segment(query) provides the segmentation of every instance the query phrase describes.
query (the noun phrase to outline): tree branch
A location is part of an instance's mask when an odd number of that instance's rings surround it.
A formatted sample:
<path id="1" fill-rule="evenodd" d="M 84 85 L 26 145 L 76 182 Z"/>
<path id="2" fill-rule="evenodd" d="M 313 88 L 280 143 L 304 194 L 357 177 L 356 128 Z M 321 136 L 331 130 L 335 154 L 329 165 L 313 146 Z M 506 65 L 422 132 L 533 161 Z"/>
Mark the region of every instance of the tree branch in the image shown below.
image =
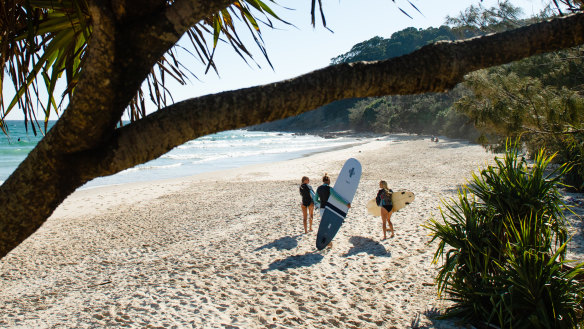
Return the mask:
<path id="1" fill-rule="evenodd" d="M 73 152 L 77 150 L 92 148 L 101 141 L 103 131 L 98 116 L 103 115 L 104 109 L 112 107 L 116 89 L 114 84 L 119 78 L 115 65 L 115 50 L 114 46 L 117 34 L 115 28 L 115 22 L 110 14 L 109 9 L 98 1 L 89 1 L 88 7 L 93 21 L 93 28 L 91 38 L 88 45 L 88 50 L 80 80 L 76 87 L 75 92 L 65 112 L 41 142 L 49 144 L 56 149 L 67 150 Z M 80 140 L 79 136 L 84 136 L 84 140 Z M 94 93 L 93 90 L 99 90 L 99 93 Z"/>
<path id="2" fill-rule="evenodd" d="M 197 0 L 176 0 L 166 12 L 165 15 L 169 22 L 171 22 L 177 35 L 182 36 L 187 29 L 193 26 L 205 17 L 211 13 L 218 12 L 236 1 L 234 0 L 205 0 L 201 1 Z"/>
<path id="3" fill-rule="evenodd" d="M 195 25 L 206 17 L 218 12 L 232 4 L 236 0 L 209 0 L 205 1 L 193 0 L 176 0 L 162 12 L 151 15 L 150 19 L 129 27 L 122 38 L 125 47 L 121 48 L 130 50 L 125 56 L 130 56 L 135 59 L 127 64 L 130 72 L 137 68 L 144 70 L 146 68 L 146 75 L 156 61 L 162 57 L 169 49 L 173 47 L 189 28 Z M 144 77 L 140 83 L 146 78 Z M 139 0 L 134 1 L 139 3 Z"/>
<path id="4" fill-rule="evenodd" d="M 537 54 L 576 46 L 584 43 L 584 14 L 575 14 L 511 31 L 455 42 L 441 42 L 427 46 L 411 54 L 388 60 L 375 62 L 362 62 L 332 66 L 286 81 L 250 88 L 210 95 L 181 102 L 154 113 L 141 120 L 119 129 L 109 145 L 93 161 L 100 163 L 89 176 L 111 174 L 158 157 L 173 148 L 197 137 L 215 132 L 243 127 L 293 116 L 316 108 L 333 101 L 346 98 L 412 94 L 431 92 L 440 92 L 450 89 L 463 80 L 464 75 L 475 70 L 507 63 Z"/>
<path id="5" fill-rule="evenodd" d="M 107 7 L 100 2 L 92 0 L 89 6 L 94 23 L 91 41 L 88 47 L 88 55 L 80 83 L 67 109 L 47 137 L 47 141 L 68 153 L 77 152 L 94 148 L 105 139 L 109 138 L 129 102 L 154 65 L 180 38 L 188 28 L 209 15 L 219 11 L 234 1 L 218 0 L 203 1 L 191 0 L 178 0 L 161 12 L 157 8 L 155 0 L 151 0 L 148 9 L 140 0 L 112 1 L 114 8 Z M 128 13 L 126 7 L 133 8 L 140 5 L 144 6 L 143 11 Z M 126 13 L 122 22 L 113 20 L 122 12 Z M 95 89 L 102 91 L 97 94 L 90 92 Z M 147 9 L 155 12 L 145 13 Z M 79 136 L 83 136 L 82 144 Z"/>

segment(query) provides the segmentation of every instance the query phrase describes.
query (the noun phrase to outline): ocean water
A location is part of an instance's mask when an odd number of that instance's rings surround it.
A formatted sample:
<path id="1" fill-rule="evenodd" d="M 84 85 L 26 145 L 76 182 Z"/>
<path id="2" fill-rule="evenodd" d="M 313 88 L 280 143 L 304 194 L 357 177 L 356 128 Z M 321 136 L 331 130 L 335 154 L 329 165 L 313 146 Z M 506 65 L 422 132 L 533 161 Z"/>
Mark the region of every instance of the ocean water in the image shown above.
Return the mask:
<path id="1" fill-rule="evenodd" d="M 38 130 L 36 137 L 30 127 L 27 133 L 23 121 L 7 121 L 5 122 L 9 132 L 9 137 L 0 132 L 0 183 L 2 183 L 17 167 L 43 136 Z"/>
<path id="2" fill-rule="evenodd" d="M 111 176 L 97 178 L 87 183 L 83 188 L 89 188 L 99 186 L 184 177 L 202 173 L 235 168 L 247 165 L 272 162 L 293 159 L 313 153 L 351 145 L 358 142 L 358 138 L 348 137 L 328 138 L 312 135 L 303 135 L 279 132 L 268 132 L 241 130 L 233 130 L 205 136 L 195 139 L 177 147 L 159 158 L 123 171 Z M 40 140 L 42 135 L 34 136 L 31 130 L 27 134 L 22 121 L 8 121 L 9 137 L 0 136 L 0 183 L 4 181 Z"/>

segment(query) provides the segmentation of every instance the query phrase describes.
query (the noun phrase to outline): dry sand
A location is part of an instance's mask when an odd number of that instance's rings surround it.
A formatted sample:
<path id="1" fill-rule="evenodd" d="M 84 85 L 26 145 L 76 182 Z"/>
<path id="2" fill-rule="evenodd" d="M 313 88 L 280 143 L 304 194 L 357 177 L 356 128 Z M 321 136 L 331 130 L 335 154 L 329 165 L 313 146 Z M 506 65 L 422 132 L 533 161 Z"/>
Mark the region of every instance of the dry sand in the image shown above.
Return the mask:
<path id="1" fill-rule="evenodd" d="M 78 191 L 64 202 L 42 228 L 0 262 L 0 326 L 26 328 L 101 328 L 105 327 L 216 328 L 409 328 L 415 326 L 426 328 L 454 328 L 456 322 L 435 320 L 432 316 L 447 306 L 447 302 L 438 300 L 433 280 L 437 266 L 431 264 L 436 245 L 428 245 L 428 231 L 420 226 L 439 211 L 440 200 L 453 197 L 459 185 L 465 183 L 473 171 L 484 166 L 495 157 L 478 146 L 458 141 L 441 140 L 439 144 L 426 139 L 404 136 L 398 141 L 368 139 L 361 145 L 283 162 L 260 165 L 167 181 L 123 185 Z M 334 181 L 345 159 L 355 157 L 362 162 L 363 174 L 360 185 L 345 222 L 334 241 L 334 248 L 318 252 L 314 246 L 319 220 L 315 213 L 314 232 L 303 234 L 299 187 L 301 176 L 308 175 L 315 189 L 326 171 Z M 382 241 L 381 219 L 368 214 L 365 205 L 376 194 L 379 179 L 386 179 L 392 189 L 408 189 L 416 194 L 416 201 L 392 216 L 397 236 Z M 572 255 L 582 255 L 578 244 L 573 247 Z"/>

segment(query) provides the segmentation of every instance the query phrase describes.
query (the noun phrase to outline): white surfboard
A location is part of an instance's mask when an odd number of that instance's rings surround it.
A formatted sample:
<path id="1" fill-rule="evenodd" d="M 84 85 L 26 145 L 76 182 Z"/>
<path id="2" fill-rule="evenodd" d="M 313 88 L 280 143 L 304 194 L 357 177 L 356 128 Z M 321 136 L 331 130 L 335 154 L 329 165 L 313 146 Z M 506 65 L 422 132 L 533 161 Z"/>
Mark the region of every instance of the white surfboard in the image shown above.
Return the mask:
<path id="1" fill-rule="evenodd" d="M 331 195 L 326 204 L 320 206 L 325 208 L 323 213 L 317 234 L 317 238 L 316 245 L 318 250 L 322 250 L 331 242 L 343 223 L 349 209 L 346 203 L 342 202 L 332 195 L 332 190 Z M 333 188 L 336 194 L 346 202 L 351 203 L 356 192 L 360 179 L 362 171 L 361 165 L 358 160 L 350 157 L 345 163 L 338 176 Z"/>
<path id="2" fill-rule="evenodd" d="M 309 184 L 309 190 L 311 197 L 314 202 L 314 210 L 316 210 L 320 208 L 320 203 L 313 200 L 316 200 L 315 192 Z"/>
<path id="3" fill-rule="evenodd" d="M 381 207 L 378 206 L 376 202 L 376 198 L 369 200 L 366 206 L 367 208 L 368 213 L 374 216 L 380 216 L 381 214 Z"/>
<path id="4" fill-rule="evenodd" d="M 414 193 L 410 191 L 405 190 L 401 190 L 401 191 L 394 192 L 392 195 L 392 199 L 393 207 L 394 212 L 399 210 L 414 201 L 415 197 Z"/>
<path id="5" fill-rule="evenodd" d="M 410 191 L 404 190 L 393 192 L 392 196 L 393 210 L 395 213 L 407 205 L 414 201 L 415 197 L 414 193 Z M 368 213 L 374 216 L 381 216 L 381 207 L 377 206 L 376 199 L 368 200 L 367 207 Z"/>

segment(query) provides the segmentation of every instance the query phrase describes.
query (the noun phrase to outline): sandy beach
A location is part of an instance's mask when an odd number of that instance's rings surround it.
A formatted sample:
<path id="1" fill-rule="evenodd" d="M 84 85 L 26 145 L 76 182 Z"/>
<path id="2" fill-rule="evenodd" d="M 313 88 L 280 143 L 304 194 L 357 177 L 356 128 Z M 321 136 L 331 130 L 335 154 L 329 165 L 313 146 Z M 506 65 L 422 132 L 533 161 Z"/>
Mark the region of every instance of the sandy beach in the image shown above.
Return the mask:
<path id="1" fill-rule="evenodd" d="M 0 261 L 0 328 L 102 328 L 106 327 L 165 328 L 457 328 L 455 321 L 436 320 L 433 316 L 449 305 L 438 298 L 434 281 L 436 266 L 431 263 L 436 246 L 428 244 L 428 231 L 420 226 L 431 217 L 439 215 L 440 200 L 454 197 L 458 187 L 471 177 L 471 173 L 491 162 L 495 155 L 467 142 L 446 140 L 434 143 L 427 138 L 403 136 L 393 142 L 385 138 L 364 139 L 363 144 L 288 161 L 251 166 L 180 179 L 79 190 L 67 199 L 40 230 Z M 301 176 L 309 176 L 313 187 L 320 185 L 322 175 L 327 172 L 334 182 L 345 160 L 351 156 L 362 162 L 363 176 L 345 223 L 335 238 L 333 248 L 317 251 L 314 245 L 320 217 L 315 213 L 313 232 L 303 234 L 299 188 Z M 380 179 L 387 180 L 393 190 L 406 189 L 416 193 L 416 201 L 392 216 L 396 237 L 382 241 L 381 219 L 368 214 L 365 205 L 376 193 Z M 571 245 L 571 257 L 582 258 L 580 242 Z"/>

